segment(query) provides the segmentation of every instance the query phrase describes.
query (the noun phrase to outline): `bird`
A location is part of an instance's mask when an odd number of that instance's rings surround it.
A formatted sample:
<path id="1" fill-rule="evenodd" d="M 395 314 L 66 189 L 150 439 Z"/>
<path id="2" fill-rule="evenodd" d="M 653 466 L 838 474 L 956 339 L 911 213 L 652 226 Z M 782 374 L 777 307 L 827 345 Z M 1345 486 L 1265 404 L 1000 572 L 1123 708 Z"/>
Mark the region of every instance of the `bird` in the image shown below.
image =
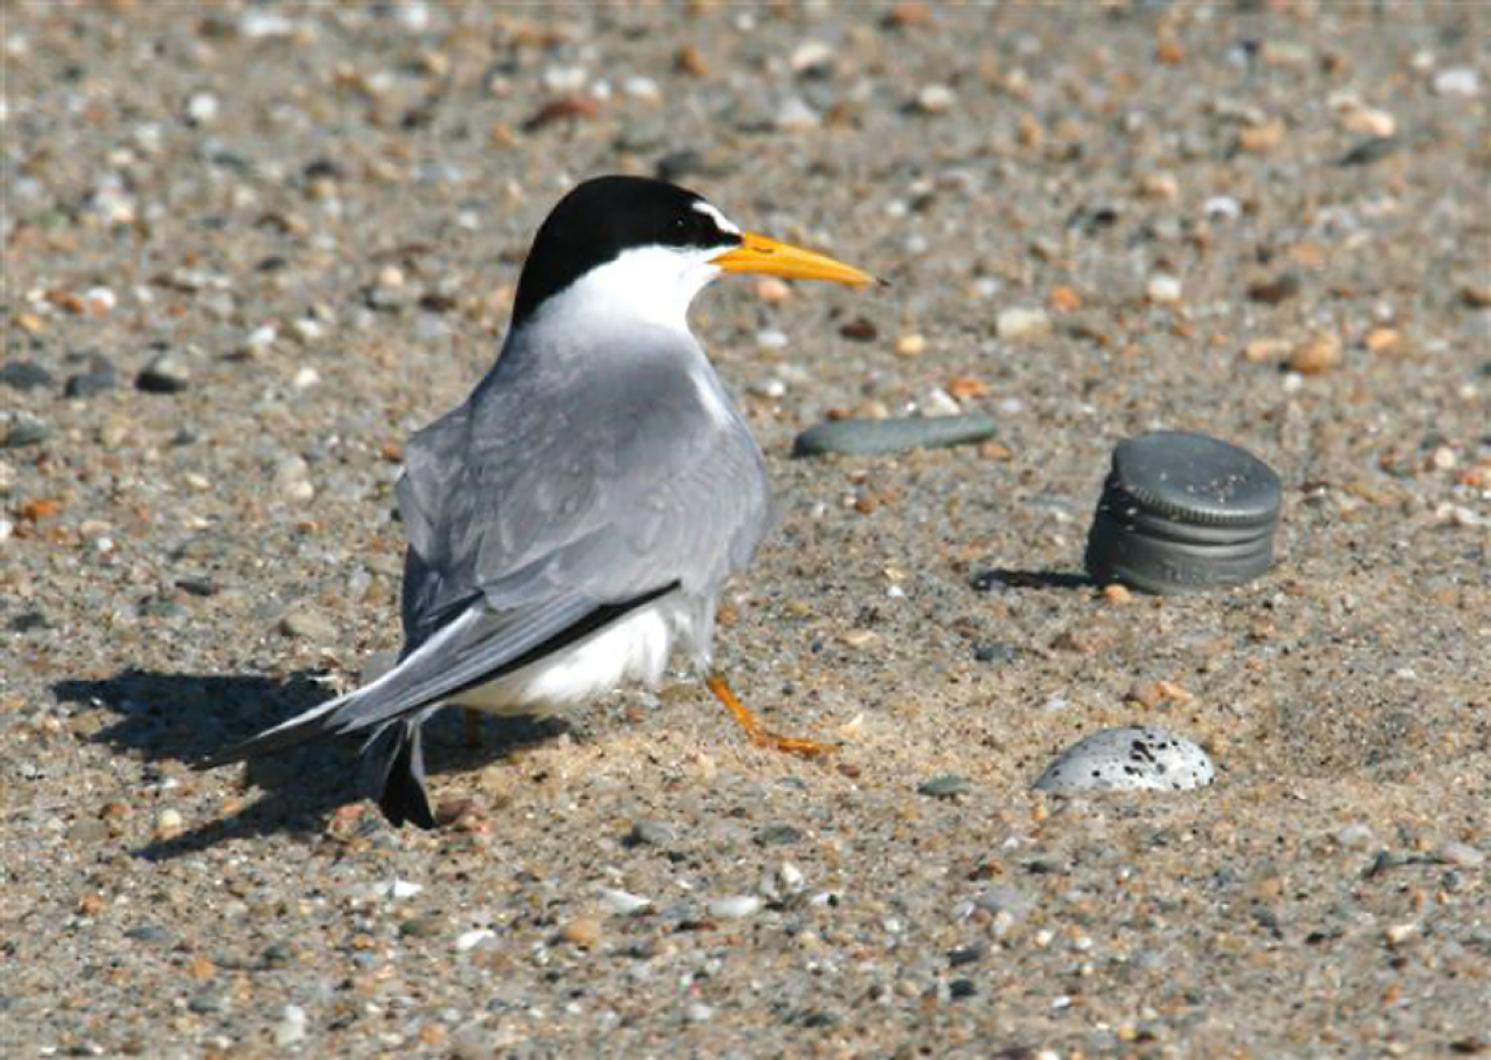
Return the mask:
<path id="1" fill-rule="evenodd" d="M 763 453 L 688 324 L 687 312 L 697 293 L 720 275 L 749 274 L 829 281 L 862 288 L 880 280 L 832 258 L 740 228 L 701 195 L 666 181 L 611 174 L 582 181 L 561 198 L 538 228 L 521 270 L 508 329 L 494 364 L 461 404 L 411 436 L 395 492 L 407 540 L 401 598 L 404 643 L 396 664 L 381 676 L 206 759 L 201 768 L 270 755 L 319 738 L 361 734 L 366 785 L 390 824 L 437 828 L 426 784 L 421 727 L 444 706 L 501 714 L 549 716 L 632 682 L 657 687 L 677 647 L 754 743 L 806 756 L 827 753 L 831 745 L 772 733 L 740 700 L 711 661 L 716 610 L 724 582 L 749 564 L 771 522 L 771 492 Z"/>

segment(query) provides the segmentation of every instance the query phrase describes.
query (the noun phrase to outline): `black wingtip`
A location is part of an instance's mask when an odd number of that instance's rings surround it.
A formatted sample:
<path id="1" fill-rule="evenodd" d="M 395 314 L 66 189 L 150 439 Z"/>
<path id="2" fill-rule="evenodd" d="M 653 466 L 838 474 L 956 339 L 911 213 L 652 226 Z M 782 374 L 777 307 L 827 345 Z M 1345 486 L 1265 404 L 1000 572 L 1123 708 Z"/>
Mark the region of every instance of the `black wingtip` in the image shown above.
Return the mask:
<path id="1" fill-rule="evenodd" d="M 396 741 L 396 749 L 385 776 L 378 797 L 378 804 L 386 819 L 396 827 L 411 823 L 422 829 L 433 830 L 438 827 L 423 781 L 423 765 L 419 726 L 417 722 L 412 725 L 399 725 L 391 738 Z"/>

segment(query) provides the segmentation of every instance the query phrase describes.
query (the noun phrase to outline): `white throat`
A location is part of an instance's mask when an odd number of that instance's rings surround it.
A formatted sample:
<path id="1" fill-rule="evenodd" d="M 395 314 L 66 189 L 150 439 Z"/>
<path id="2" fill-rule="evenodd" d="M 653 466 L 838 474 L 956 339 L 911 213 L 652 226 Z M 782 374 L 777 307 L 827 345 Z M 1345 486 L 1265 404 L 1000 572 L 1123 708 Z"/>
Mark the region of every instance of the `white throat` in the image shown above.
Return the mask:
<path id="1" fill-rule="evenodd" d="M 660 246 L 629 249 L 611 261 L 597 267 L 545 302 L 536 316 L 568 328 L 584 322 L 600 327 L 623 327 L 629 322 L 649 324 L 688 334 L 687 311 L 696 294 L 720 273 L 720 269 L 709 262 L 720 250 L 685 250 Z"/>

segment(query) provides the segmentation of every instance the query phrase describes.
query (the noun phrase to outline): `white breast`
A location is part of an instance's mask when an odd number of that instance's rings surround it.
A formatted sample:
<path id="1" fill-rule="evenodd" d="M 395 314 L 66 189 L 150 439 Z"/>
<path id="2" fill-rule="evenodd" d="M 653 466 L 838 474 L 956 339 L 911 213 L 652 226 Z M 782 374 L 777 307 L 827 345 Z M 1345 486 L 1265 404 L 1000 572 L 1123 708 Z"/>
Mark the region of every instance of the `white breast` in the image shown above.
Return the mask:
<path id="1" fill-rule="evenodd" d="M 682 637 L 691 647 L 695 637 L 693 611 L 676 592 L 643 607 L 563 651 L 449 700 L 453 704 L 501 715 L 549 714 L 600 696 L 625 683 L 636 682 L 655 689 L 664 674 L 676 638 Z"/>

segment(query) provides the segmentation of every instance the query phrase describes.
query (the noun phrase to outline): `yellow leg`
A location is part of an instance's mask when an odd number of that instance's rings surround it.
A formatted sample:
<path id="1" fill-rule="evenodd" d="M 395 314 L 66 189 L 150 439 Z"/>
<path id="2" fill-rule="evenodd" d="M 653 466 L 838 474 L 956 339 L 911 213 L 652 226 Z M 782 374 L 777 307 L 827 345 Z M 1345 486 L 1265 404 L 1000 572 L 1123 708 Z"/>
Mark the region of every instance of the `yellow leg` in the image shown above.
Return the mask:
<path id="1" fill-rule="evenodd" d="M 462 713 L 464 728 L 465 744 L 467 748 L 476 749 L 482 747 L 482 738 L 481 725 L 482 717 L 479 711 L 467 708 L 462 708 Z"/>
<path id="2" fill-rule="evenodd" d="M 714 674 L 706 679 L 706 685 L 732 715 L 751 741 L 755 744 L 806 757 L 815 757 L 827 754 L 835 749 L 833 745 L 806 739 L 780 736 L 766 729 L 757 716 L 737 698 L 722 675 Z"/>

